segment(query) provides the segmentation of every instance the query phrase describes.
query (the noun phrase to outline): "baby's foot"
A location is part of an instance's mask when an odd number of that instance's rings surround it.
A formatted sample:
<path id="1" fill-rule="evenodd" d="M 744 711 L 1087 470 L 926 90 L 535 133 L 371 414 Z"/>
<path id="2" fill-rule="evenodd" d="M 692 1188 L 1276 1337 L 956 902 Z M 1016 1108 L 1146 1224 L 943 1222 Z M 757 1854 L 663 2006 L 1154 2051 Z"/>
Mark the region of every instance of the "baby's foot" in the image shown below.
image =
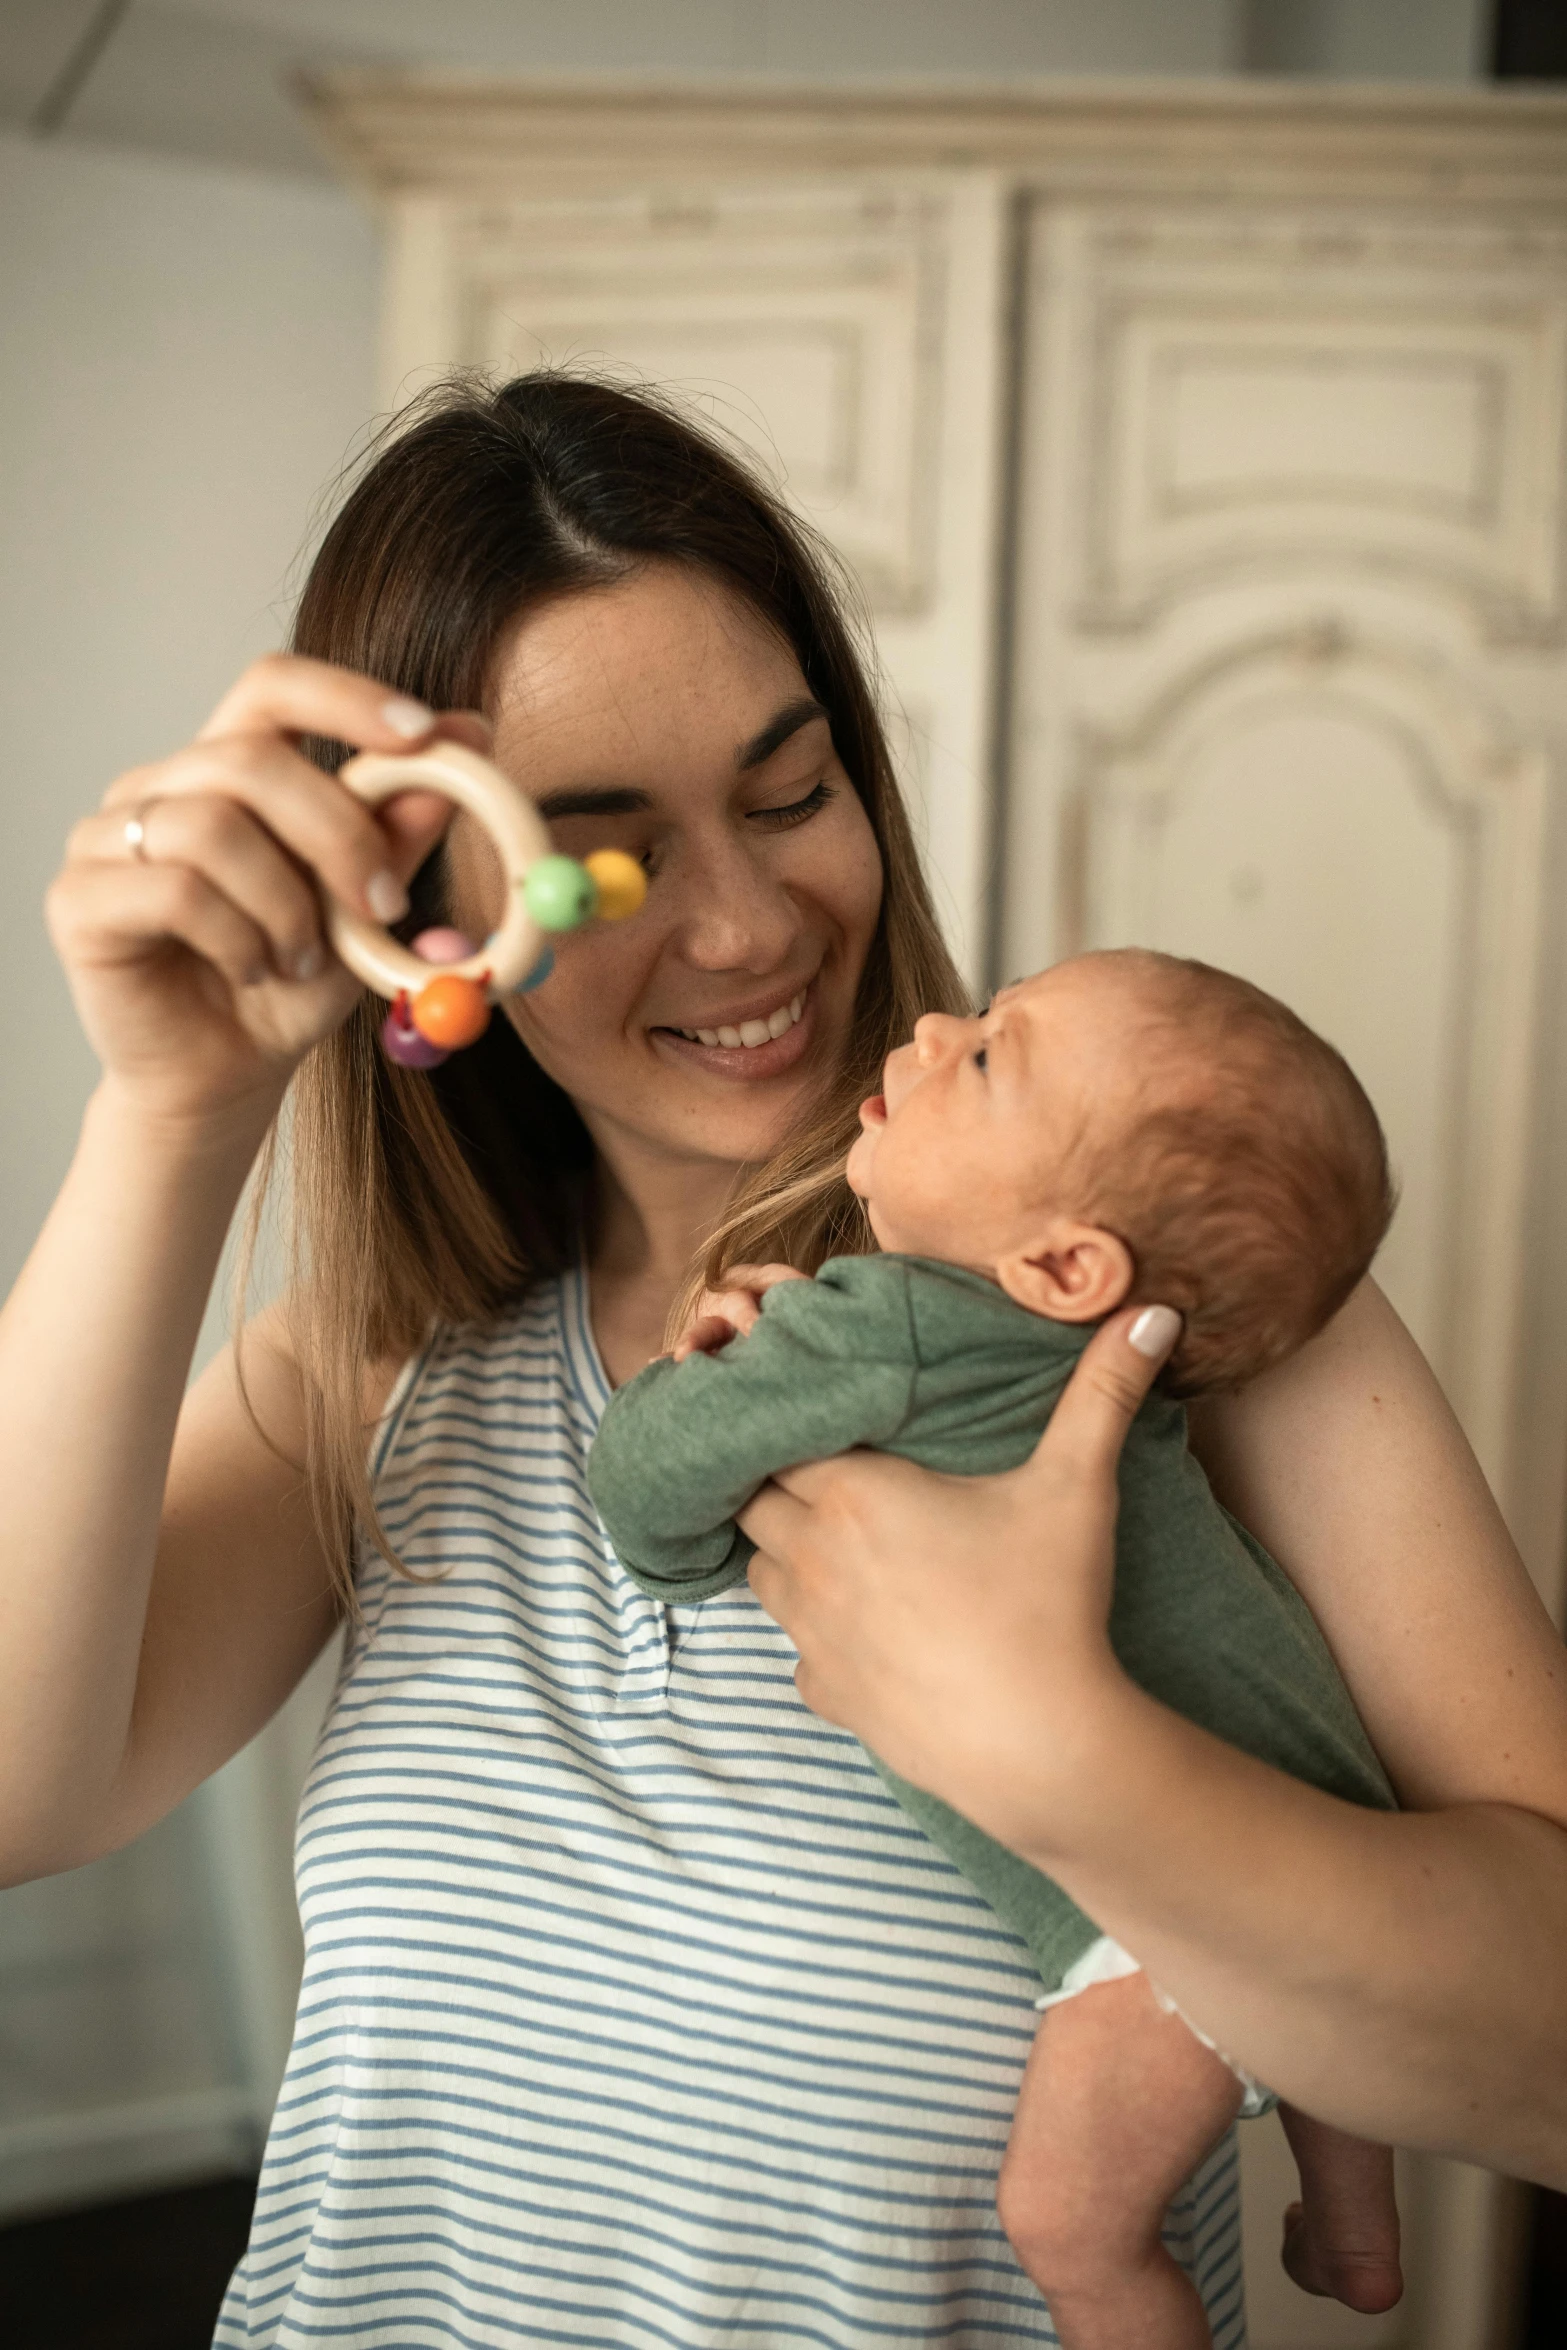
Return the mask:
<path id="1" fill-rule="evenodd" d="M 1281 2262 L 1294 2283 L 1309 2294 L 1336 2299 L 1355 2312 L 1373 2314 L 1389 2310 L 1400 2300 L 1403 2290 L 1396 2215 L 1373 2209 L 1350 2222 L 1340 2219 L 1332 2229 L 1314 2221 L 1303 2203 L 1295 2202 L 1285 2211 Z"/>

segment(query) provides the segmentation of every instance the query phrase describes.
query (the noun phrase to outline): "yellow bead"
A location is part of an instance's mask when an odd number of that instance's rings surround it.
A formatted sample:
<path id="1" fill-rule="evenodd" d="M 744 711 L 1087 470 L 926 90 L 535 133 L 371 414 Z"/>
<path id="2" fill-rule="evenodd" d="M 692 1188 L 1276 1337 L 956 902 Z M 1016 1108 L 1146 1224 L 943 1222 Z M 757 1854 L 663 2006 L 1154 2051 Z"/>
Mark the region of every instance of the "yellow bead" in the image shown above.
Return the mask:
<path id="1" fill-rule="evenodd" d="M 605 848 L 592 853 L 583 861 L 599 890 L 597 912 L 601 919 L 615 921 L 635 913 L 644 902 L 647 892 L 647 876 L 638 861 L 625 852 Z"/>

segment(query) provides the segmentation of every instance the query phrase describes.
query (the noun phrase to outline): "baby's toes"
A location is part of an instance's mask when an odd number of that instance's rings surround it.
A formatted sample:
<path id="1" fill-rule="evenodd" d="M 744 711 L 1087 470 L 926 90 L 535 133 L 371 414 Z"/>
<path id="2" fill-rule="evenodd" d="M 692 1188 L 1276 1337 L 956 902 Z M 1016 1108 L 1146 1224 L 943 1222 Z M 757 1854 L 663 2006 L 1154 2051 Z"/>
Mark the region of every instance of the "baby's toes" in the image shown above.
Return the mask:
<path id="1" fill-rule="evenodd" d="M 1403 2279 L 1396 2247 L 1375 2242 L 1325 2244 L 1309 2222 L 1302 2203 L 1294 2203 L 1285 2211 L 1281 2263 L 1295 2284 L 1308 2293 L 1337 2300 L 1354 2311 L 1365 2314 L 1381 2313 L 1395 2306 L 1403 2294 Z"/>

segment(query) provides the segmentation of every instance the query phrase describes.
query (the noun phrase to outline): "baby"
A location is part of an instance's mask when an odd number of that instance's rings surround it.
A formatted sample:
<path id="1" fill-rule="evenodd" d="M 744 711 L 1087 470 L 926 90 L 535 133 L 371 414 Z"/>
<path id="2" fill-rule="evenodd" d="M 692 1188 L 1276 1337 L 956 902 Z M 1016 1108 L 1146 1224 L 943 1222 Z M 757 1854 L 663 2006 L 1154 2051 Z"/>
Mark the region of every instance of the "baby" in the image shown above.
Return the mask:
<path id="1" fill-rule="evenodd" d="M 1124 1303 L 1159 1301 L 1183 1312 L 1184 1333 L 1162 1384 L 1140 1411 L 1123 1454 L 1111 1638 L 1122 1665 L 1148 1692 L 1234 1745 L 1343 1799 L 1389 1809 L 1394 1797 L 1316 1624 L 1284 1574 L 1214 1499 L 1187 1448 L 1180 1396 L 1235 1388 L 1300 1346 L 1327 1321 L 1367 1270 L 1392 1212 L 1386 1153 L 1374 1112 L 1345 1062 L 1284 1007 L 1240 979 L 1167 956 L 1128 951 L 1081 956 L 1007 989 L 975 1020 L 928 1015 L 889 1061 L 845 1170 L 884 1254 L 831 1260 L 812 1281 L 782 1271 L 720 1321 L 709 1317 L 611 1400 L 589 1464 L 589 1485 L 627 1572 L 661 1599 L 692 1601 L 741 1579 L 752 1550 L 733 1518 L 771 1473 L 866 1443 L 952 1474 L 1000 1472 L 1028 1457 L 1094 1325 Z M 898 1799 L 1026 1943 L 1046 1986 L 1001 2177 L 999 2214 L 1021 2263 L 1046 2296 L 1064 2350 L 1205 2350 L 1210 2334 L 1195 2288 L 1160 2243 L 1170 2199 L 1238 2113 L 1264 2111 L 1272 2099 L 1191 2027 L 1059 1888 L 938 1800 L 876 1765 Z M 1391 2155 L 1285 2107 L 1303 2198 L 1286 2219 L 1286 2263 L 1299 2283 L 1366 2311 L 1390 2307 L 1401 2291 Z"/>

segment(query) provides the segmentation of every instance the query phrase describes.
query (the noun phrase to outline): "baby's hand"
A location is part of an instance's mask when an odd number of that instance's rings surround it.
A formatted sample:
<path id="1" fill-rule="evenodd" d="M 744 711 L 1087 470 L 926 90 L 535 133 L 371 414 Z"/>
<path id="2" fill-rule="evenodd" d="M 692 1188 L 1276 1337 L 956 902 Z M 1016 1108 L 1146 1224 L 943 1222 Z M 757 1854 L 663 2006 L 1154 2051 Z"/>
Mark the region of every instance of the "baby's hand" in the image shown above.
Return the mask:
<path id="1" fill-rule="evenodd" d="M 809 1278 L 797 1270 L 781 1263 L 757 1266 L 740 1264 L 727 1269 L 723 1288 L 705 1290 L 698 1301 L 693 1316 L 672 1350 L 677 1364 L 697 1352 L 712 1354 L 719 1352 L 736 1337 L 747 1334 L 760 1317 L 761 1301 L 769 1289 L 781 1282 Z"/>

